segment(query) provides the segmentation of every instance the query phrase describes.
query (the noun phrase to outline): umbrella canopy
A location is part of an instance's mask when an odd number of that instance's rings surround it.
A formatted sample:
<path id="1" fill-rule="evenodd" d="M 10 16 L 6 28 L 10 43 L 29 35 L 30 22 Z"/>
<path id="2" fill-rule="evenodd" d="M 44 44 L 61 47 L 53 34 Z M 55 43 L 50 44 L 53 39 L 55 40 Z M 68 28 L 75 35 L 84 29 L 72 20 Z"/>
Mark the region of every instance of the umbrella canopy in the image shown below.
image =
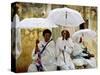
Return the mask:
<path id="1" fill-rule="evenodd" d="M 47 19 L 41 18 L 28 18 L 23 20 L 18 24 L 17 28 L 47 28 L 58 27 L 56 25 Z"/>
<path id="2" fill-rule="evenodd" d="M 84 21 L 80 13 L 78 11 L 65 7 L 67 8 L 57 8 L 51 11 L 50 12 L 47 18 L 53 22 L 54 23 L 58 25 L 65 26 L 78 26 L 83 23 L 84 23 Z"/>
<path id="3" fill-rule="evenodd" d="M 72 35 L 72 38 L 73 40 L 78 42 L 80 38 L 80 37 L 93 39 L 96 38 L 96 32 L 90 29 L 82 29 L 84 30 L 80 30 L 76 32 Z"/>

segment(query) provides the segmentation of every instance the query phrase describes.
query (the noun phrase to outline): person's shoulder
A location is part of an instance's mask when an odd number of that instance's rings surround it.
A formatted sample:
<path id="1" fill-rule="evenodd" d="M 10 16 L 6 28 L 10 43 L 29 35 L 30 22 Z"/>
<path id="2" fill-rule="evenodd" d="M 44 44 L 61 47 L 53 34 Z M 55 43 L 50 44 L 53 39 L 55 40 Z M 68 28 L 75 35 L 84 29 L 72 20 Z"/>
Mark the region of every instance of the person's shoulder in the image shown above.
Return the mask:
<path id="1" fill-rule="evenodd" d="M 74 41 L 70 38 L 68 38 L 69 41 Z"/>
<path id="2" fill-rule="evenodd" d="M 54 46 L 55 44 L 54 40 L 50 40 L 52 41 L 48 42 L 48 46 Z"/>
<path id="3" fill-rule="evenodd" d="M 55 43 L 53 39 L 49 42 L 51 43 Z"/>

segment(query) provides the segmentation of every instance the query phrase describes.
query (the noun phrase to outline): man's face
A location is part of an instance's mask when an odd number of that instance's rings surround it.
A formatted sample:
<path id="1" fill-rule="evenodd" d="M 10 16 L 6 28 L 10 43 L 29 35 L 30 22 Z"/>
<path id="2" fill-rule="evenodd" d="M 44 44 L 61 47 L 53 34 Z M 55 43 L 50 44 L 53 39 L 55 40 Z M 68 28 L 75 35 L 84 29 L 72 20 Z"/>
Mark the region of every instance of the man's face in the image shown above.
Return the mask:
<path id="1" fill-rule="evenodd" d="M 49 41 L 51 36 L 50 33 L 45 33 L 44 38 L 46 42 Z"/>

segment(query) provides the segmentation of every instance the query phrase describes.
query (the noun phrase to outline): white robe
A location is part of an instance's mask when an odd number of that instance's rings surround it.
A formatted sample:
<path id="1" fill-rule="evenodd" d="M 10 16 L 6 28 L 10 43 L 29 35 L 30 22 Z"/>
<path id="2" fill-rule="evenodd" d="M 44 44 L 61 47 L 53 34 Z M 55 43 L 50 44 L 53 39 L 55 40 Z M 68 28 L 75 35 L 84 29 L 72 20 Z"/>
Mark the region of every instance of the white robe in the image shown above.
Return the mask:
<path id="1" fill-rule="evenodd" d="M 75 69 L 75 67 L 72 60 L 70 56 L 73 51 L 74 44 L 70 38 L 67 40 L 62 40 L 62 37 L 61 37 L 57 39 L 56 44 L 56 49 L 58 54 L 57 55 L 57 62 L 58 66 L 60 66 L 62 70 L 73 69 Z M 65 62 L 64 63 L 64 59 L 62 51 L 64 51 L 65 58 Z M 66 49 L 64 49 L 64 46 L 66 46 Z"/>
<path id="2" fill-rule="evenodd" d="M 50 41 L 46 47 L 44 51 L 41 55 L 41 60 L 43 67 L 45 70 L 46 71 L 52 71 L 56 70 L 57 65 L 56 64 L 56 54 L 55 56 L 56 52 L 56 49 L 54 41 Z M 29 66 L 28 71 L 38 71 L 35 69 L 37 69 L 34 62 Z M 40 50 L 40 52 L 43 48 L 43 46 L 45 46 L 47 42 L 46 43 L 43 39 L 43 41 L 40 41 L 39 45 L 38 43 L 38 46 Z M 32 56 L 32 57 L 34 61 L 37 57 L 38 56 L 33 54 L 35 53 L 33 51 Z"/>
<path id="3" fill-rule="evenodd" d="M 73 55 L 75 56 L 79 55 L 77 58 L 73 59 L 73 61 L 76 67 L 77 66 L 87 65 L 87 68 L 96 68 L 96 61 L 95 57 L 90 57 L 92 58 L 88 59 L 83 58 L 83 56 L 87 56 L 89 55 L 82 52 L 83 50 L 83 48 L 85 48 L 82 43 L 75 43 L 75 47 L 77 47 L 74 49 L 77 49 L 73 51 Z"/>

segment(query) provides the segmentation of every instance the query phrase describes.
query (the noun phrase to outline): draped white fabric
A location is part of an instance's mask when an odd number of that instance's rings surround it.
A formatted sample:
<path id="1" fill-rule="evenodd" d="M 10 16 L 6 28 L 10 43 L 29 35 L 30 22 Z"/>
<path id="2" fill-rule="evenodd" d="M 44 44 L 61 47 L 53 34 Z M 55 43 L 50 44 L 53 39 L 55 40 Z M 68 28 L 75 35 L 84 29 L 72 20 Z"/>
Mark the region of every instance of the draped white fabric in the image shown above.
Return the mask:
<path id="1" fill-rule="evenodd" d="M 71 39 L 66 40 L 62 40 L 62 37 L 61 37 L 57 39 L 56 44 L 56 50 L 59 52 L 57 56 L 57 64 L 62 67 L 62 69 L 66 70 L 67 69 L 75 69 L 75 67 L 70 56 L 73 50 L 74 46 L 74 45 Z M 64 61 L 64 57 L 62 53 L 62 51 L 64 51 L 65 57 L 65 63 Z M 66 46 L 66 49 L 64 49 L 64 46 Z M 65 67 L 64 68 L 64 66 L 65 66 Z"/>

